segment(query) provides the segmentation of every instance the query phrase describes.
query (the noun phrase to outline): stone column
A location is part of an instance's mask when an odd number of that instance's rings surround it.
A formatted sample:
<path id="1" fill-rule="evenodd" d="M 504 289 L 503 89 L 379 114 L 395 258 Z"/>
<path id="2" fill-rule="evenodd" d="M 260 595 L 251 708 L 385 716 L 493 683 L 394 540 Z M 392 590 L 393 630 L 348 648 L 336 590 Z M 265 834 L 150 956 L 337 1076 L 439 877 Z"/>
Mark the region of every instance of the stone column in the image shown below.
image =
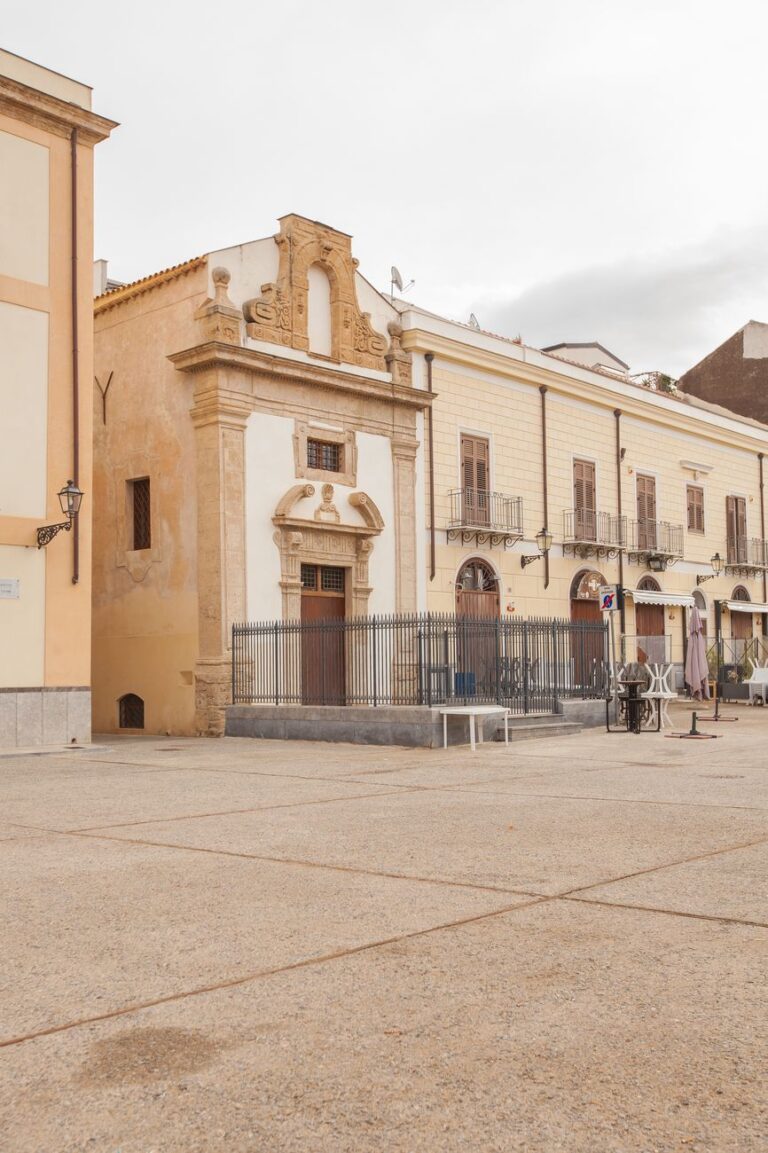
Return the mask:
<path id="1" fill-rule="evenodd" d="M 416 439 L 398 437 L 392 439 L 395 547 L 396 562 L 395 583 L 395 611 L 399 613 L 414 613 L 417 605 L 416 538 L 416 460 L 419 444 Z"/>
<path id="2" fill-rule="evenodd" d="M 234 394 L 223 392 L 217 380 L 204 380 L 197 389 L 192 417 L 196 430 L 198 511 L 197 538 L 198 620 L 199 633 L 195 680 L 196 730 L 203 735 L 223 735 L 226 706 L 231 703 L 231 631 L 233 622 L 245 621 L 246 607 L 245 574 L 245 493 L 244 432 L 248 416 L 248 405 Z"/>

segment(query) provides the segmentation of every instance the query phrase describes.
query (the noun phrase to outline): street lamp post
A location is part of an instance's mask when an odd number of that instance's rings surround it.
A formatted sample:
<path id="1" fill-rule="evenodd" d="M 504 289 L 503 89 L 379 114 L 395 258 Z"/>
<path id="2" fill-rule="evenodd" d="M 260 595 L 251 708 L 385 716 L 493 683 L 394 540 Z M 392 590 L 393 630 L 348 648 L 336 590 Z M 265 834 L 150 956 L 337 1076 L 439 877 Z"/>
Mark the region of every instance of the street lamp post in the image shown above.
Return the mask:
<path id="1" fill-rule="evenodd" d="M 83 493 L 73 481 L 69 480 L 65 486 L 59 491 L 58 496 L 62 512 L 67 519 L 58 523 L 44 526 L 37 528 L 37 545 L 38 549 L 45 547 L 61 531 L 70 531 L 75 517 L 79 514 Z"/>
<path id="2" fill-rule="evenodd" d="M 544 526 L 537 534 L 535 538 L 539 553 L 531 555 L 523 555 L 521 558 L 521 567 L 524 568 L 528 565 L 537 561 L 547 554 L 551 548 L 553 539 L 552 533 Z"/>

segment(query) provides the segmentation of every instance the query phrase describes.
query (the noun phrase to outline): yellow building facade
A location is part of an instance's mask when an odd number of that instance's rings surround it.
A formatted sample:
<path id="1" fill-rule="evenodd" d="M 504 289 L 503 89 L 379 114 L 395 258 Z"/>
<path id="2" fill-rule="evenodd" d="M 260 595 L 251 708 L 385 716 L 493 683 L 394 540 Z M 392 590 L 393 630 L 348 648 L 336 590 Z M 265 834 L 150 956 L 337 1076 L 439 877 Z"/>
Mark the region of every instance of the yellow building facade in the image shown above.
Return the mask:
<path id="1" fill-rule="evenodd" d="M 435 611 L 462 611 L 461 601 L 481 583 L 496 595 L 492 610 L 526 616 L 598 619 L 597 588 L 602 584 L 618 584 L 626 590 L 618 635 L 624 658 L 675 663 L 680 688 L 689 609 L 698 604 L 711 641 L 715 634 L 715 603 L 720 603 L 724 663 L 742 661 L 746 650 L 761 659 L 765 657 L 766 563 L 763 457 L 768 445 L 768 428 L 680 394 L 665 394 L 635 384 L 623 373 L 590 369 L 549 354 L 411 308 L 403 310 L 403 345 L 414 356 L 414 376 L 432 388 L 432 451 L 427 455 L 428 604 Z M 546 556 L 540 556 L 535 535 L 546 527 L 552 540 Z M 471 480 L 485 488 L 486 497 L 472 496 Z M 433 477 L 434 513 L 429 495 L 429 477 Z"/>
<path id="2" fill-rule="evenodd" d="M 91 111 L 91 89 L 12 54 L 0 51 L 0 422 L 0 748 L 88 741 L 91 729 L 90 672 L 92 459 L 91 402 L 93 371 L 92 302 L 93 148 L 116 125 Z M 71 479 L 85 495 L 77 517 L 63 515 L 58 495 Z M 54 523 L 68 526 L 41 548 L 38 529 Z"/>

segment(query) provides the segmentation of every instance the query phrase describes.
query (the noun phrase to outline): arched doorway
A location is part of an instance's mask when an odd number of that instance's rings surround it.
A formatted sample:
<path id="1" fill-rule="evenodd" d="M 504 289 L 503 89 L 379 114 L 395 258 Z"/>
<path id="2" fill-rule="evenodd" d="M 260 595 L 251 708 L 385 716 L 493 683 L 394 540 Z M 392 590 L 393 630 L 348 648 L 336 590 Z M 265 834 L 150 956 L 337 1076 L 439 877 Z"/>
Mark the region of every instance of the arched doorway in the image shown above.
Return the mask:
<path id="1" fill-rule="evenodd" d="M 745 654 L 753 635 L 753 617 L 751 612 L 737 611 L 730 612 L 731 622 L 731 634 L 734 659 L 740 663 L 744 660 Z M 751 597 L 748 590 L 743 586 L 737 586 L 733 591 L 731 600 L 741 602 L 751 602 Z"/>
<path id="2" fill-rule="evenodd" d="M 637 648 L 637 660 L 641 663 L 664 663 L 666 659 L 666 644 L 664 606 L 661 604 L 635 603 L 635 628 Z M 659 583 L 652 576 L 644 576 L 637 585 L 638 591 L 661 592 Z"/>
<path id="3" fill-rule="evenodd" d="M 571 621 L 578 621 L 583 620 L 597 623 L 601 621 L 601 614 L 599 606 L 599 587 L 607 583 L 603 575 L 595 570 L 584 569 L 577 572 L 572 581 L 570 595 L 570 605 Z"/>
<path id="4" fill-rule="evenodd" d="M 596 628 L 594 632 L 590 629 L 572 630 L 571 651 L 573 674 L 577 686 L 595 684 L 604 659 L 604 636 L 602 631 Z M 599 604 L 599 587 L 607 583 L 602 573 L 588 569 L 583 569 L 576 573 L 571 583 L 570 596 L 570 616 L 572 622 L 599 625 L 603 622 Z"/>
<path id="5" fill-rule="evenodd" d="M 456 612 L 458 617 L 475 619 L 480 618 L 498 618 L 500 610 L 499 578 L 489 563 L 482 558 L 474 557 L 464 562 L 458 574 L 456 582 Z"/>
<path id="6" fill-rule="evenodd" d="M 708 612 L 706 597 L 698 587 L 697 588 L 692 591 L 692 596 L 696 607 L 698 608 L 701 621 L 701 632 L 704 637 L 707 638 Z"/>

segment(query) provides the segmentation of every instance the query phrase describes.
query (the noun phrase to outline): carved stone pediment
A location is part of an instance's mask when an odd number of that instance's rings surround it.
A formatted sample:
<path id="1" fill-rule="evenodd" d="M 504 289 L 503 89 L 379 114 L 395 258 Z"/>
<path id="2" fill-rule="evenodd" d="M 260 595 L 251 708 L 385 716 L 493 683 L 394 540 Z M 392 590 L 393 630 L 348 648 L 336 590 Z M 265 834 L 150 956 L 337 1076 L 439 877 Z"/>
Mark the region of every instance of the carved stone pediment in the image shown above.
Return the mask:
<path id="1" fill-rule="evenodd" d="M 357 297 L 355 275 L 358 261 L 352 256 L 350 236 L 297 215 L 289 215 L 280 220 L 281 231 L 274 239 L 279 249 L 278 280 L 261 286 L 261 295 L 245 302 L 243 310 L 248 337 L 309 352 L 308 322 L 309 270 L 314 265 L 320 266 L 329 278 L 331 303 L 331 360 L 383 372 L 393 372 L 399 383 L 410 384 L 410 356 L 399 347 L 399 327 L 394 333 L 390 325 L 389 338 L 374 329 L 369 313 L 361 311 Z"/>

